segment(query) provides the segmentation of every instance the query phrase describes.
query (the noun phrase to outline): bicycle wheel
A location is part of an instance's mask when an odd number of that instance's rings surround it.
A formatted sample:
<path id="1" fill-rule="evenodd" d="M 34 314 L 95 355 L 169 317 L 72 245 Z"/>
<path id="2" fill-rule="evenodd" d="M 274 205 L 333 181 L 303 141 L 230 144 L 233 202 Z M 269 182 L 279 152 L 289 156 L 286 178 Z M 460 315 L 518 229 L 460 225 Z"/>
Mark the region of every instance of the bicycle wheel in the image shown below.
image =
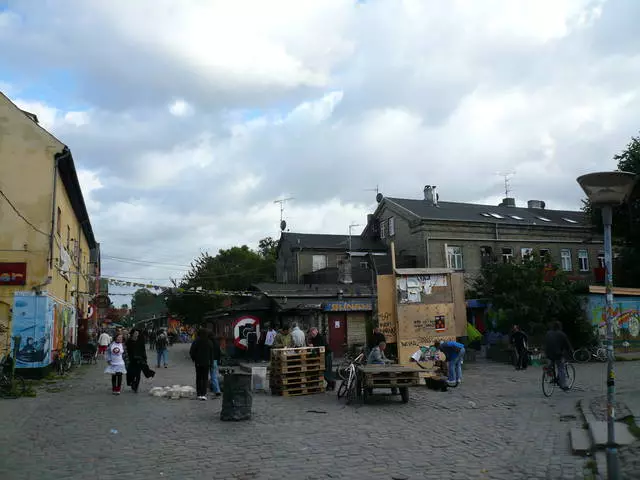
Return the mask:
<path id="1" fill-rule="evenodd" d="M 548 372 L 547 368 L 543 368 L 542 377 L 542 389 L 543 393 L 546 397 L 550 397 L 552 395 L 555 388 L 555 379 L 553 375 Z"/>
<path id="2" fill-rule="evenodd" d="M 357 382 L 354 374 L 350 376 L 350 381 L 348 382 L 346 394 L 346 400 L 347 406 L 351 404 L 356 400 L 357 396 Z"/>
<path id="3" fill-rule="evenodd" d="M 337 398 L 339 399 L 343 397 L 346 393 L 347 389 L 347 382 L 346 380 L 342 380 L 337 392 Z"/>
<path id="4" fill-rule="evenodd" d="M 603 347 L 599 347 L 596 351 L 595 355 L 598 361 L 602 362 L 606 362 L 608 359 L 608 353 L 607 349 Z"/>
<path id="5" fill-rule="evenodd" d="M 567 385 L 568 389 L 572 389 L 574 385 L 575 381 L 575 369 L 573 365 L 569 363 L 565 364 L 567 380 Z"/>
<path id="6" fill-rule="evenodd" d="M 348 358 L 344 358 L 337 368 L 336 372 L 337 376 L 343 380 L 347 380 L 348 376 L 349 368 L 352 362 L 352 360 Z"/>
<path id="7" fill-rule="evenodd" d="M 586 363 L 590 360 L 591 356 L 591 355 L 590 351 L 586 348 L 581 348 L 577 350 L 574 353 L 573 357 L 576 362 L 581 363 Z"/>

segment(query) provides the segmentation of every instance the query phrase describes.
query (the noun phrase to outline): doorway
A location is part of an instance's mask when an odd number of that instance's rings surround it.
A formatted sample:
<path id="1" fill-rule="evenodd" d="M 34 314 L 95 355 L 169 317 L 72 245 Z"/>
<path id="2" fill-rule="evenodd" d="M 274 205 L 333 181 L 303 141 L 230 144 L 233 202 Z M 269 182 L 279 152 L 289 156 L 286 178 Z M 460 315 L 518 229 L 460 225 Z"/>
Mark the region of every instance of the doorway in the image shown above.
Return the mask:
<path id="1" fill-rule="evenodd" d="M 347 341 L 347 335 L 346 314 L 333 314 L 328 316 L 329 326 L 329 345 L 335 357 L 342 357 L 344 354 Z"/>

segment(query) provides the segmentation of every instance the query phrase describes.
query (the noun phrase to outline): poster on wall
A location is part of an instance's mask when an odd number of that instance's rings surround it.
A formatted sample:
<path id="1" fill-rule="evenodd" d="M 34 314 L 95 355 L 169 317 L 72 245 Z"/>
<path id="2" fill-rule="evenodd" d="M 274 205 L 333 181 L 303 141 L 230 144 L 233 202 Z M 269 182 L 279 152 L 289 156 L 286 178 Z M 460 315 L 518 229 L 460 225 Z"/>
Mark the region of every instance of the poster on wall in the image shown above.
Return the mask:
<path id="1" fill-rule="evenodd" d="M 16 292 L 14 296 L 12 339 L 12 352 L 14 347 L 14 342 L 18 342 L 17 347 L 16 368 L 39 368 L 47 366 L 51 363 L 52 353 L 53 307 L 48 297 L 29 293 Z"/>
<path id="2" fill-rule="evenodd" d="M 424 297 L 430 295 L 433 287 L 447 287 L 447 275 L 414 275 L 412 276 L 404 276 L 397 278 L 397 293 L 399 303 L 424 303 Z"/>
<path id="3" fill-rule="evenodd" d="M 260 320 L 256 317 L 247 315 L 238 318 L 233 322 L 234 343 L 236 347 L 242 350 L 248 350 L 248 337 L 250 333 L 255 332 L 256 336 L 256 343 L 260 336 Z"/>

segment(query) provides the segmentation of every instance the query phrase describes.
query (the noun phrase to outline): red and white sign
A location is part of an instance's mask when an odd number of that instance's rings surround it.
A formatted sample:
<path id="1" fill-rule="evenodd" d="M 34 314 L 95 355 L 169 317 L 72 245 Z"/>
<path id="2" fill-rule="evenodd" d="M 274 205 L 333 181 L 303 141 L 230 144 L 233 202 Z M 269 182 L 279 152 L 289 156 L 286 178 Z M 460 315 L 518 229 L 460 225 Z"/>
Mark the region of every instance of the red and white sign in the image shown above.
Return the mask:
<path id="1" fill-rule="evenodd" d="M 0 286 L 5 285 L 11 285 L 15 286 L 22 285 L 26 285 L 27 263 L 0 263 Z"/>
<path id="2" fill-rule="evenodd" d="M 237 348 L 244 350 L 248 349 L 247 335 L 251 330 L 255 330 L 258 339 L 260 335 L 260 320 L 256 317 L 248 315 L 237 318 L 234 322 L 233 325 L 234 343 Z"/>

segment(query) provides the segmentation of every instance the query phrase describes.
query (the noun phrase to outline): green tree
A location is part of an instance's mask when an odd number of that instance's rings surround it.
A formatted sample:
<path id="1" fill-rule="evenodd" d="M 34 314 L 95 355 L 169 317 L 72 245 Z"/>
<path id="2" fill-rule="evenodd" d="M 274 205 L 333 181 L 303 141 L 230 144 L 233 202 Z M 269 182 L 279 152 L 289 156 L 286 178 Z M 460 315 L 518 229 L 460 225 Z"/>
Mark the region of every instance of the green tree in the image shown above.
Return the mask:
<path id="1" fill-rule="evenodd" d="M 474 285 L 477 296 L 486 299 L 491 305 L 492 310 L 497 313 L 498 322 L 497 329 L 506 334 L 513 324 L 517 324 L 532 336 L 539 338 L 545 333 L 550 322 L 561 321 L 563 328 L 575 346 L 581 346 L 592 341 L 593 330 L 587 318 L 580 293 L 584 293 L 584 285 L 573 282 L 567 278 L 566 274 L 556 266 L 535 256 L 522 262 L 489 264 L 484 266 Z"/>
<path id="2" fill-rule="evenodd" d="M 277 243 L 271 237 L 260 240 L 257 252 L 245 245 L 221 250 L 214 257 L 204 252 L 192 262 L 190 269 L 181 282 L 177 285 L 178 289 L 169 296 L 167 303 L 170 312 L 190 324 L 196 324 L 201 323 L 205 314 L 222 306 L 225 299 L 233 296 L 233 292 L 243 292 L 251 289 L 255 283 L 274 281 L 275 275 L 275 254 Z M 229 296 L 202 294 L 197 290 L 230 292 Z"/>
<path id="3" fill-rule="evenodd" d="M 640 184 L 637 184 L 628 202 L 613 209 L 613 218 L 612 231 L 615 250 L 618 255 L 614 263 L 614 282 L 616 286 L 633 287 L 640 287 Z M 632 172 L 640 175 L 640 136 L 632 139 L 622 152 L 614 156 L 618 170 Z M 599 208 L 594 208 L 588 200 L 584 200 L 584 211 L 590 216 L 594 230 L 600 234 L 603 230 L 601 212 Z"/>
<path id="4" fill-rule="evenodd" d="M 166 314 L 166 306 L 164 296 L 155 294 L 146 288 L 139 289 L 133 294 L 131 304 L 131 316 L 134 322 L 138 322 L 142 320 L 146 320 L 153 317 L 153 315 L 160 316 Z"/>

